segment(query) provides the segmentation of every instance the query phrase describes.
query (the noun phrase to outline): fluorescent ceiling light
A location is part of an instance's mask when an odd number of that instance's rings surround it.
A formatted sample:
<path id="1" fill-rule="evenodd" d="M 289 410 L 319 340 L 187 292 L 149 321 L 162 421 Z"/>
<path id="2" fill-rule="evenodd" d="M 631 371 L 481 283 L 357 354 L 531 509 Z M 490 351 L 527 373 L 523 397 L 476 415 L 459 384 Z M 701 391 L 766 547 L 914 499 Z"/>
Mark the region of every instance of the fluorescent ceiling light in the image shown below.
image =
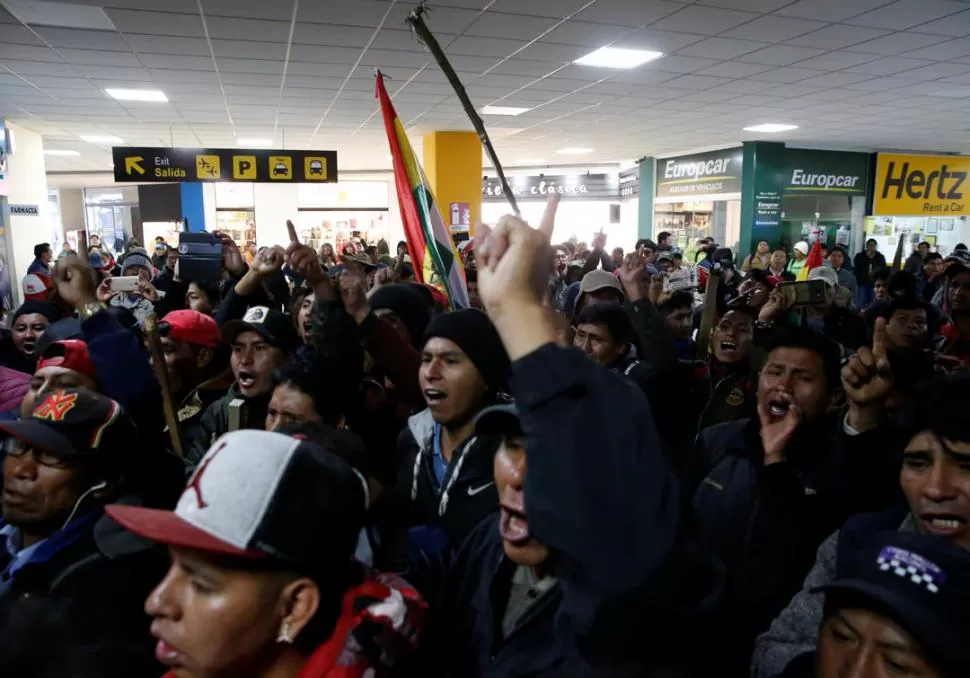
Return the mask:
<path id="1" fill-rule="evenodd" d="M 606 68 L 623 69 L 632 69 L 663 56 L 662 52 L 643 50 L 603 47 L 580 58 L 572 63 L 579 65 Z"/>
<path id="2" fill-rule="evenodd" d="M 798 129 L 798 125 L 773 123 L 766 123 L 743 128 L 744 131 L 759 133 L 778 133 Z"/>
<path id="3" fill-rule="evenodd" d="M 485 106 L 481 111 L 481 113 L 487 115 L 510 116 L 516 116 L 521 114 L 530 110 L 530 108 L 522 107 L 498 106 Z"/>
<path id="4" fill-rule="evenodd" d="M 109 88 L 104 90 L 107 95 L 117 100 L 124 101 L 159 102 L 168 102 L 168 99 L 164 92 L 157 90 L 123 89 L 117 89 Z"/>
<path id="5" fill-rule="evenodd" d="M 124 140 L 116 136 L 110 135 L 81 135 L 80 137 L 83 141 L 94 144 L 124 144 Z"/>
<path id="6" fill-rule="evenodd" d="M 56 156 L 78 156 L 81 154 L 77 151 L 73 150 L 67 150 L 45 149 L 44 152 L 45 155 Z"/>
<path id="7" fill-rule="evenodd" d="M 592 153 L 594 149 L 582 147 L 568 147 L 561 149 L 556 152 L 563 155 L 582 155 Z"/>
<path id="8" fill-rule="evenodd" d="M 268 147 L 273 145 L 273 141 L 271 139 L 261 138 L 237 138 L 237 145 L 244 147 L 251 147 L 264 146 Z"/>

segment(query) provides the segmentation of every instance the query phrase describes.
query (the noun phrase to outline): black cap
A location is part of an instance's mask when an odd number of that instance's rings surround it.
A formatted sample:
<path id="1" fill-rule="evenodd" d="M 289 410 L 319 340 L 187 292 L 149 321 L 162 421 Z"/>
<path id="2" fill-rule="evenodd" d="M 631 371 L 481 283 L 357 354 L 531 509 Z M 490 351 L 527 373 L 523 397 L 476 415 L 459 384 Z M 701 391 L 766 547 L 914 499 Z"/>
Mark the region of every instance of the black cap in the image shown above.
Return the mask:
<path id="1" fill-rule="evenodd" d="M 228 322 L 223 328 L 222 337 L 225 342 L 232 342 L 241 333 L 247 331 L 255 331 L 269 343 L 274 346 L 282 348 L 290 348 L 297 345 L 298 341 L 291 319 L 285 314 L 280 311 L 263 306 L 256 306 L 248 309 L 242 319 Z"/>
<path id="2" fill-rule="evenodd" d="M 98 393 L 85 389 L 62 389 L 47 393 L 36 403 L 29 417 L 16 422 L 0 422 L 0 429 L 16 439 L 61 457 L 77 457 L 119 453 L 135 442 L 136 430 L 132 421 L 117 402 Z"/>
<path id="3" fill-rule="evenodd" d="M 424 336 L 422 346 L 431 338 L 440 337 L 451 340 L 465 353 L 476 368 L 491 391 L 498 392 L 506 390 L 511 367 L 509 358 L 496 329 L 486 314 L 476 309 L 464 309 L 441 314 L 433 318 Z"/>
<path id="4" fill-rule="evenodd" d="M 361 437 L 348 429 L 329 426 L 323 424 L 306 422 L 295 422 L 278 427 L 275 432 L 314 444 L 342 459 L 364 476 L 369 475 L 368 459 L 365 444 Z"/>
<path id="5" fill-rule="evenodd" d="M 840 549 L 835 579 L 829 584 L 814 590 L 828 594 L 851 593 L 853 601 L 868 599 L 875 603 L 877 610 L 889 612 L 895 621 L 910 633 L 933 662 L 964 675 L 970 670 L 970 645 L 966 641 L 967 631 L 970 627 L 970 552 L 940 537 L 897 531 L 882 533 L 854 548 Z"/>
<path id="6" fill-rule="evenodd" d="M 475 425 L 475 434 L 480 436 L 495 435 L 502 435 L 510 433 L 520 434 L 522 430 L 517 407 L 514 401 L 491 406 L 481 411 L 476 418 Z"/>

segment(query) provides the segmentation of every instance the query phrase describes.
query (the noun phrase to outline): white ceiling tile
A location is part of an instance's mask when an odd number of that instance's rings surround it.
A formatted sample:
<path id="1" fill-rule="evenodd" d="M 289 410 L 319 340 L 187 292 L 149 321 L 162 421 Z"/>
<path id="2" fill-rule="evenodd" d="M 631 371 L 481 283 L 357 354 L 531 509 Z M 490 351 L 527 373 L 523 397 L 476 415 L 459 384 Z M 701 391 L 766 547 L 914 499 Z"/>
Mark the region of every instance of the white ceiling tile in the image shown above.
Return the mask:
<path id="1" fill-rule="evenodd" d="M 25 26 L 19 25 L 2 23 L 0 26 L 0 43 L 30 45 L 43 46 L 44 42 Z"/>
<path id="2" fill-rule="evenodd" d="M 764 42 L 755 42 L 750 40 L 732 39 L 720 37 L 712 37 L 692 44 L 678 51 L 677 54 L 683 56 L 692 56 L 717 59 L 731 59 L 767 46 Z"/>
<path id="3" fill-rule="evenodd" d="M 967 5 L 951 0 L 897 0 L 897 1 L 861 15 L 848 19 L 845 23 L 895 30 L 903 30 L 965 10 Z"/>
<path id="4" fill-rule="evenodd" d="M 690 5 L 651 25 L 654 29 L 688 32 L 701 32 L 711 35 L 720 33 L 739 25 L 746 23 L 758 18 L 759 14 L 712 7 Z"/>
<path id="5" fill-rule="evenodd" d="M 584 21 L 616 25 L 633 28 L 651 24 L 683 8 L 683 4 L 661 0 L 637 0 L 633 2 L 626 0 L 598 0 L 596 3 L 576 15 L 574 18 Z"/>
<path id="6" fill-rule="evenodd" d="M 851 51 L 889 56 L 902 54 L 926 47 L 939 44 L 941 40 L 939 36 L 930 35 L 912 32 L 898 32 L 885 36 L 851 46 Z"/>
<path id="7" fill-rule="evenodd" d="M 213 63 L 210 57 L 191 56 L 159 54 L 141 54 L 137 59 L 134 54 L 130 56 L 134 62 L 132 65 L 139 65 L 139 59 L 144 65 L 150 68 L 168 68 L 202 70 L 211 70 L 213 67 Z M 74 57 L 68 57 L 75 63 L 86 63 Z"/>
<path id="8" fill-rule="evenodd" d="M 564 18 L 573 14 L 587 4 L 589 0 L 529 0 L 528 5 L 524 6 L 521 0 L 497 0 L 490 7 L 496 11 L 515 13 L 526 12 L 531 15 L 541 17 Z"/>
<path id="9" fill-rule="evenodd" d="M 279 61 L 252 59 L 242 59 L 223 57 L 218 57 L 216 62 L 221 73 L 280 74 L 283 69 L 283 62 Z M 207 65 L 199 67 L 207 69 L 212 69 L 212 60 L 206 60 Z M 317 64 L 309 64 L 316 69 L 322 70 L 327 68 Z M 292 69 L 298 65 L 291 60 L 288 67 Z M 186 65 L 185 68 L 194 68 L 195 66 Z M 340 70 L 345 73 L 347 69 L 344 67 Z"/>
<path id="10" fill-rule="evenodd" d="M 934 64 L 936 62 L 900 57 L 887 57 L 844 70 L 848 73 L 855 73 L 870 76 L 883 76 L 895 74 Z"/>
<path id="11" fill-rule="evenodd" d="M 944 42 L 931 46 L 907 52 L 906 57 L 930 59 L 941 61 L 945 61 L 960 57 L 967 57 L 970 53 L 970 38 L 961 38 Z"/>
<path id="12" fill-rule="evenodd" d="M 343 47 L 360 47 L 368 42 L 375 29 L 370 27 L 348 26 L 327 26 L 319 24 L 298 23 L 295 27 L 293 37 L 293 43 L 298 44 Z M 388 49 L 413 49 L 417 39 L 409 31 L 384 29 L 380 32 L 372 46 Z"/>
<path id="13" fill-rule="evenodd" d="M 778 13 L 783 15 L 824 21 L 839 22 L 854 16 L 857 16 L 886 4 L 888 0 L 798 0 L 797 2 L 779 9 Z"/>
<path id="14" fill-rule="evenodd" d="M 556 19 L 539 17 L 533 17 L 515 14 L 504 14 L 496 12 L 489 12 L 479 16 L 464 32 L 468 35 L 478 37 L 495 38 L 531 41 L 546 32 L 558 23 Z M 545 39 L 552 41 L 566 42 L 547 35 Z"/>
<path id="15" fill-rule="evenodd" d="M 801 67 L 822 70 L 827 70 L 834 71 L 870 62 L 879 58 L 874 55 L 857 53 L 846 51 L 833 51 L 801 61 L 797 64 Z"/>
<path id="16" fill-rule="evenodd" d="M 131 48 L 140 54 L 152 53 L 165 55 L 206 56 L 210 54 L 208 44 L 204 39 L 194 38 L 186 38 L 151 35 L 138 35 L 136 36 L 128 36 Z"/>
<path id="17" fill-rule="evenodd" d="M 727 61 L 696 71 L 698 75 L 709 75 L 721 77 L 737 78 L 741 78 L 770 70 L 769 66 L 732 61 Z"/>
<path id="18" fill-rule="evenodd" d="M 719 93 L 722 98 L 726 95 L 735 95 L 745 93 L 768 93 L 777 87 L 776 83 L 767 82 L 742 79 L 738 79 L 726 84 L 711 88 L 710 91 Z"/>
<path id="19" fill-rule="evenodd" d="M 677 73 L 692 73 L 701 69 L 709 67 L 716 64 L 719 61 L 715 59 L 708 59 L 697 57 L 691 57 L 674 55 L 664 57 L 648 64 L 636 70 L 654 70 Z"/>
<path id="20" fill-rule="evenodd" d="M 63 63 L 63 59 L 52 50 L 46 47 L 41 47 L 22 45 L 9 44 L 0 42 L 0 60 L 19 60 L 34 61 L 59 62 Z"/>
<path id="21" fill-rule="evenodd" d="M 855 85 L 855 89 L 866 91 L 881 92 L 890 90 L 910 84 L 917 84 L 917 81 L 908 80 L 898 77 L 878 77 L 859 82 Z"/>
<path id="22" fill-rule="evenodd" d="M 234 58 L 252 58 L 268 60 L 284 60 L 286 55 L 286 43 L 250 42 L 242 40 L 219 40 L 213 39 L 211 42 L 212 48 L 217 58 L 221 57 Z"/>
<path id="23" fill-rule="evenodd" d="M 641 29 L 618 41 L 611 46 L 617 47 L 643 49 L 662 52 L 668 54 L 673 53 L 689 45 L 705 39 L 704 35 L 689 33 L 682 33 L 670 31 L 661 31 L 650 28 Z"/>
<path id="24" fill-rule="evenodd" d="M 1 64 L 15 73 L 26 77 L 34 74 L 39 75 L 58 75 L 64 73 L 65 66 L 63 62 L 58 63 L 48 62 L 5 60 Z"/>
<path id="25" fill-rule="evenodd" d="M 292 14 L 293 3 L 280 1 L 274 2 L 265 2 L 261 0 L 202 0 L 202 8 L 206 16 L 219 17 L 237 17 L 259 19 L 289 20 Z"/>
<path id="26" fill-rule="evenodd" d="M 890 34 L 886 30 L 837 24 L 788 40 L 789 44 L 826 49 L 840 49 L 855 45 Z"/>
<path id="27" fill-rule="evenodd" d="M 825 27 L 826 23 L 775 15 L 767 15 L 744 24 L 723 33 L 724 37 L 775 42 L 783 42 L 793 38 Z"/>
<path id="28" fill-rule="evenodd" d="M 168 35 L 172 36 L 204 38 L 204 31 L 201 20 L 198 14 L 178 14 L 167 12 L 143 11 L 112 8 L 108 8 L 104 10 L 116 29 L 124 33 Z"/>
<path id="29" fill-rule="evenodd" d="M 934 63 L 934 64 L 921 67 L 905 72 L 902 77 L 918 80 L 928 81 L 965 74 L 970 72 L 970 65 L 966 64 L 952 63 Z"/>
<path id="30" fill-rule="evenodd" d="M 152 82 L 153 78 L 147 70 L 139 68 L 116 67 L 104 66 L 80 65 L 76 67 L 79 73 L 91 78 L 101 80 L 110 80 L 115 79 L 120 81 L 137 82 Z"/>
<path id="31" fill-rule="evenodd" d="M 207 17 L 206 24 L 208 28 L 210 38 L 214 40 L 221 39 L 239 41 L 270 42 L 277 42 L 284 43 L 288 40 L 291 21 L 277 21 L 219 17 Z"/>
<path id="32" fill-rule="evenodd" d="M 749 76 L 749 79 L 779 83 L 788 83 L 795 82 L 819 75 L 823 75 L 825 72 L 821 71 L 796 67 L 788 68 L 777 68 Z"/>
<path id="33" fill-rule="evenodd" d="M 381 68 L 397 66 L 413 68 L 418 68 L 427 63 L 430 57 L 424 54 L 416 52 L 403 52 L 384 50 L 369 49 L 364 54 L 360 62 L 360 67 L 376 67 Z"/>
<path id="34" fill-rule="evenodd" d="M 530 45 L 514 56 L 515 60 L 536 61 L 555 63 L 571 63 L 588 53 L 589 49 L 585 47 L 564 45 L 539 41 Z"/>
<path id="35" fill-rule="evenodd" d="M 775 45 L 738 57 L 739 61 L 775 66 L 785 66 L 824 54 L 824 50 L 803 47 L 784 45 Z"/>
<path id="36" fill-rule="evenodd" d="M 697 4 L 702 5 L 708 5 L 726 8 L 746 11 L 767 13 L 772 12 L 786 5 L 791 3 L 792 0 L 697 0 Z"/>
<path id="37" fill-rule="evenodd" d="M 970 98 L 970 86 L 960 86 L 937 82 L 924 82 L 918 84 L 906 86 L 893 90 L 903 97 L 922 96 L 946 97 L 951 98 Z"/>
<path id="38" fill-rule="evenodd" d="M 311 62 L 333 64 L 353 64 L 357 59 L 360 53 L 359 49 L 340 47 L 331 47 L 300 45 L 291 45 L 290 57 L 291 61 Z"/>
<path id="39" fill-rule="evenodd" d="M 920 24 L 912 29 L 918 32 L 937 35 L 943 35 L 953 37 L 962 37 L 970 34 L 970 9 L 957 13 L 938 20 Z"/>
<path id="40" fill-rule="evenodd" d="M 868 79 L 868 76 L 841 72 L 835 72 L 813 77 L 798 81 L 798 85 L 811 86 L 818 86 L 826 88 L 838 88 Z"/>
<path id="41" fill-rule="evenodd" d="M 505 57 L 524 46 L 526 41 L 482 38 L 467 36 L 461 36 L 448 47 L 448 55 L 458 55 L 476 57 Z"/>
<path id="42" fill-rule="evenodd" d="M 38 26 L 34 30 L 48 43 L 54 48 L 89 49 L 96 45 L 98 50 L 110 51 L 131 51 L 121 35 L 114 31 L 97 31 L 89 30 Z"/>

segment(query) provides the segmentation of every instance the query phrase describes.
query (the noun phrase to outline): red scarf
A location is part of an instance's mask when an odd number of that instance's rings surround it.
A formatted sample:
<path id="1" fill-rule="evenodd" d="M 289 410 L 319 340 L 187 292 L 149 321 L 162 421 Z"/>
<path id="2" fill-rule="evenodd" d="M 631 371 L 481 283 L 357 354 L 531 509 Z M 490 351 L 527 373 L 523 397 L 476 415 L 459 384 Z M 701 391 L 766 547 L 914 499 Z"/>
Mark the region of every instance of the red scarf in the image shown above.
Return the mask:
<path id="1" fill-rule="evenodd" d="M 349 590 L 344 596 L 341 615 L 330 638 L 315 651 L 299 673 L 299 678 L 363 678 L 369 669 L 392 669 L 407 666 L 408 660 L 416 654 L 420 635 L 425 620 L 427 605 L 418 592 L 401 578 L 391 574 L 376 574 L 372 578 Z M 376 666 L 363 650 L 364 643 L 377 646 L 381 653 Z M 164 678 L 175 678 L 175 672 L 168 672 Z"/>

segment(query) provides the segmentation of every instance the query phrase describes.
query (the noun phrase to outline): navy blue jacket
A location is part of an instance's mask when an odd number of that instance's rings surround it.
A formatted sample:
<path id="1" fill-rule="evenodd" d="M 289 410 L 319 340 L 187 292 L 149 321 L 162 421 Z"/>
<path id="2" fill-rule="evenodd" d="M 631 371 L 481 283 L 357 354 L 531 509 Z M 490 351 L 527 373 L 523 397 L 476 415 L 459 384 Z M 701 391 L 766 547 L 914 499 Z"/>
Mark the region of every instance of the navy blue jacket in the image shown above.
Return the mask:
<path id="1" fill-rule="evenodd" d="M 648 405 L 642 393 L 628 380 L 592 363 L 579 350 L 559 348 L 550 344 L 515 362 L 511 381 L 527 440 L 526 511 L 532 535 L 549 549 L 551 570 L 558 579 L 557 589 L 532 606 L 506 640 L 500 631 L 515 566 L 504 554 L 496 516 L 488 517 L 470 535 L 446 568 L 415 565 L 409 577 L 429 600 L 432 627 L 425 647 L 435 668 L 426 675 L 462 677 L 569 676 L 682 676 L 670 669 L 673 656 L 685 656 L 675 639 L 689 636 L 677 622 L 688 616 L 680 613 L 712 588 L 713 572 L 702 567 L 687 577 L 686 559 L 674 558 L 679 528 L 677 486 L 658 437 Z"/>
<path id="2" fill-rule="evenodd" d="M 162 506 L 174 505 L 184 484 L 183 465 L 179 459 L 166 452 L 165 423 L 160 389 L 147 355 L 137 334 L 122 325 L 110 311 L 95 314 L 81 323 L 83 337 L 97 372 L 98 392 L 118 402 L 136 423 L 139 440 L 130 442 L 127 475 L 130 490 L 137 494 L 147 505 Z"/>

